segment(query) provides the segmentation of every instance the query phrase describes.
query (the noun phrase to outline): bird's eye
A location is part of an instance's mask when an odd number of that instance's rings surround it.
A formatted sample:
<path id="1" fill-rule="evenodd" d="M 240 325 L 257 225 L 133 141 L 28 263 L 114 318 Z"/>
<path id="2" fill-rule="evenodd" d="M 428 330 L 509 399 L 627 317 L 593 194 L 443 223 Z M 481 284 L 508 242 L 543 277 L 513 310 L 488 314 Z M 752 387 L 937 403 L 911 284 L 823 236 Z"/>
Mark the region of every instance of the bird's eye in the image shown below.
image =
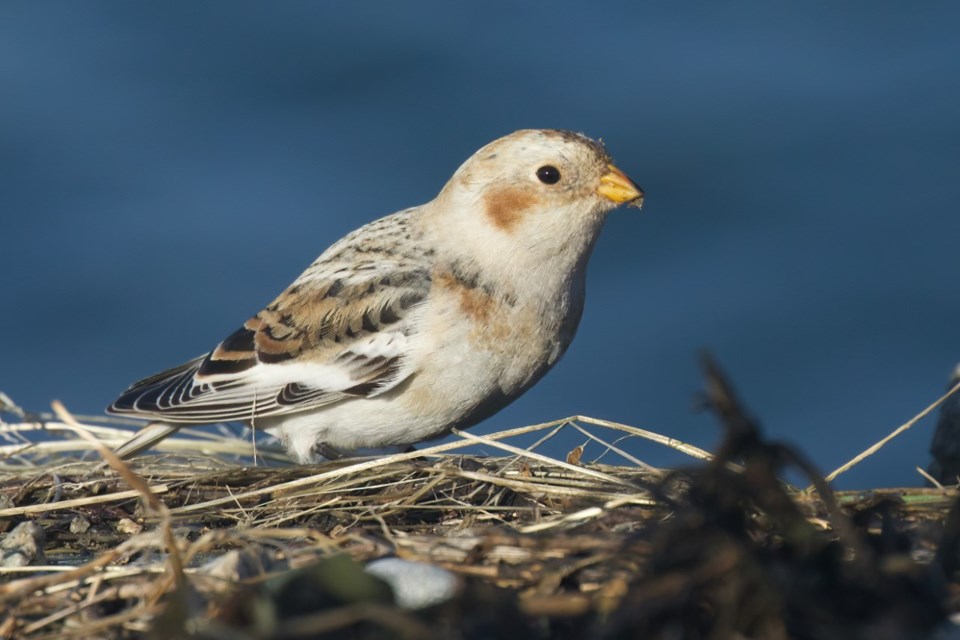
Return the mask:
<path id="1" fill-rule="evenodd" d="M 561 177 L 559 170 L 555 167 L 551 165 L 545 165 L 536 170 L 536 174 L 538 178 L 542 183 L 550 185 L 555 184 L 560 181 Z"/>

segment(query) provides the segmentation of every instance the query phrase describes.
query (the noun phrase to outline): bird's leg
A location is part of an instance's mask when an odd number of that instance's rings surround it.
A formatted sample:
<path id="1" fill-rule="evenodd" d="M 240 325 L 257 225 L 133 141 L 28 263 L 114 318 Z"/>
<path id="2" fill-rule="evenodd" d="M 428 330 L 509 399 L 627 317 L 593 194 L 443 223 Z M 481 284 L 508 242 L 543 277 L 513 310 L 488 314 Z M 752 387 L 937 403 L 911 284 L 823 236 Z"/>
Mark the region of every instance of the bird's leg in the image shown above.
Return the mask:
<path id="1" fill-rule="evenodd" d="M 316 442 L 312 448 L 312 452 L 315 462 L 339 460 L 346 457 L 344 453 L 338 449 L 324 442 Z"/>

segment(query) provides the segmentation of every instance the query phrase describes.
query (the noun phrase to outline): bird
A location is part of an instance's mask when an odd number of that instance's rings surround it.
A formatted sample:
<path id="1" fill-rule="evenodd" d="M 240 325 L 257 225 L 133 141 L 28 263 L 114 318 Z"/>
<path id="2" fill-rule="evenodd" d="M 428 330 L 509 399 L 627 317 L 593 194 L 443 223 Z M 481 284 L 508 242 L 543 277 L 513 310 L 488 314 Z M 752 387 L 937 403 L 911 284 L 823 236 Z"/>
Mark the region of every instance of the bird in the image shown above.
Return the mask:
<path id="1" fill-rule="evenodd" d="M 432 201 L 372 221 L 335 242 L 274 300 L 206 354 L 133 384 L 107 408 L 108 413 L 153 420 L 114 451 L 121 458 L 136 456 L 185 425 L 240 422 L 278 437 L 289 455 L 304 465 L 371 449 L 400 449 L 478 424 L 523 394 L 557 363 L 573 339 L 583 312 L 587 263 L 608 213 L 620 205 L 642 206 L 644 192 L 614 164 L 603 143 L 576 132 L 554 129 L 523 129 L 490 142 L 464 161 Z"/>

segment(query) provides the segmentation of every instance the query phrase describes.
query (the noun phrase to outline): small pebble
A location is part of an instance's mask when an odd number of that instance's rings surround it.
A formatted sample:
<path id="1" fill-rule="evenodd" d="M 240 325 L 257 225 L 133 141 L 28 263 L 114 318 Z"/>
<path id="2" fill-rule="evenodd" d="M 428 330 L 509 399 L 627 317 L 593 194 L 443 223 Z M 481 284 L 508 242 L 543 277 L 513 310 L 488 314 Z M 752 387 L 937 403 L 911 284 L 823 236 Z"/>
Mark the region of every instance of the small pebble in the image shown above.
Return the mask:
<path id="1" fill-rule="evenodd" d="M 71 521 L 69 527 L 70 532 L 76 534 L 83 534 L 90 528 L 91 524 L 89 520 L 84 515 L 76 515 Z"/>
<path id="2" fill-rule="evenodd" d="M 231 550 L 207 562 L 198 568 L 197 573 L 222 580 L 228 585 L 234 585 L 239 582 L 285 566 L 278 567 L 265 549 L 257 547 L 241 550 L 237 549 Z"/>
<path id="3" fill-rule="evenodd" d="M 378 559 L 367 564 L 365 568 L 366 572 L 386 582 L 391 586 L 397 603 L 400 607 L 411 610 L 426 608 L 443 602 L 450 599 L 459 591 L 461 584 L 459 578 L 451 572 L 430 564 L 391 557 Z"/>
<path id="4" fill-rule="evenodd" d="M 118 533 L 131 535 L 140 533 L 144 528 L 142 524 L 139 524 L 128 518 L 122 518 L 116 523 L 115 528 Z"/>
<path id="5" fill-rule="evenodd" d="M 15 506 L 11 498 L 7 495 L 3 493 L 0 493 L 0 509 L 12 508 Z M 0 534 L 6 532 L 12 525 L 12 521 L 8 518 L 0 518 Z"/>
<path id="6" fill-rule="evenodd" d="M 19 567 L 26 566 L 43 557 L 43 547 L 44 533 L 42 528 L 31 520 L 21 523 L 6 535 L 0 542 L 0 567 Z"/>

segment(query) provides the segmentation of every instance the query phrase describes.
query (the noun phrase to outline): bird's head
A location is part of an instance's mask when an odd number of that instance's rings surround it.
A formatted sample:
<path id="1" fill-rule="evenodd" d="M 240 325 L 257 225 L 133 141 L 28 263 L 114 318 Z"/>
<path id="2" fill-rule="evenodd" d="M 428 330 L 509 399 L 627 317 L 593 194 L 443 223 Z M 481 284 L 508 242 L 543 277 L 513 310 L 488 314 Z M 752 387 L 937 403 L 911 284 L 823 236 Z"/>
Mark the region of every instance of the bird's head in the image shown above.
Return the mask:
<path id="1" fill-rule="evenodd" d="M 461 165 L 434 202 L 433 218 L 437 224 L 458 235 L 465 248 L 495 253 L 503 260 L 520 260 L 520 253 L 533 260 L 542 260 L 560 253 L 576 258 L 588 253 L 608 212 L 622 204 L 640 207 L 643 201 L 643 191 L 615 166 L 603 145 L 581 134 L 559 130 L 520 130 L 484 146 Z"/>

